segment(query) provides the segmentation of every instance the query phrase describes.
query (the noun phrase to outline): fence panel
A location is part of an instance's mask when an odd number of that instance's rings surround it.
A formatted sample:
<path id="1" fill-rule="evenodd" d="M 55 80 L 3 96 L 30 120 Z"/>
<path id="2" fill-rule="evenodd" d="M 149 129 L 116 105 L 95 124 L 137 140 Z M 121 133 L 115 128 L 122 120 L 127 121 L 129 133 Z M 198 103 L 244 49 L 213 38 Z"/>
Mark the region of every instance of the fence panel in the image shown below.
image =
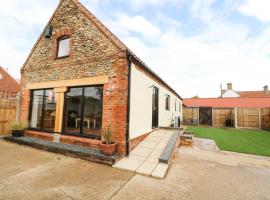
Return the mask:
<path id="1" fill-rule="evenodd" d="M 184 123 L 185 123 L 189 122 L 187 123 L 197 124 L 198 122 L 198 108 L 189 108 L 183 107 L 183 119 Z"/>
<path id="2" fill-rule="evenodd" d="M 229 126 L 233 126 L 234 116 L 234 109 L 213 109 L 213 126 L 222 127 Z"/>
<path id="3" fill-rule="evenodd" d="M 10 133 L 10 123 L 16 119 L 16 98 L 8 96 L 9 97 L 1 98 L 0 99 L 0 135 L 6 135 Z"/>
<path id="4" fill-rule="evenodd" d="M 270 129 L 270 108 L 262 108 L 261 111 L 261 120 L 262 128 L 269 129 Z"/>
<path id="5" fill-rule="evenodd" d="M 239 108 L 238 110 L 237 119 L 238 123 L 238 127 L 255 128 L 259 128 L 259 109 L 255 108 Z"/>

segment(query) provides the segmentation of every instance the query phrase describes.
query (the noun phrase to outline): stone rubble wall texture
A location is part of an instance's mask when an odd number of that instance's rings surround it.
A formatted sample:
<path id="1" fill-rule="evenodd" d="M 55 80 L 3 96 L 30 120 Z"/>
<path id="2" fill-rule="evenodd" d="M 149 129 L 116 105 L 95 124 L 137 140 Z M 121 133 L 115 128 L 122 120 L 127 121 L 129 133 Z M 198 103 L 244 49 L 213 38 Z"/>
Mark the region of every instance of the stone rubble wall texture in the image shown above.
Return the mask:
<path id="1" fill-rule="evenodd" d="M 34 49 L 30 57 L 21 71 L 22 75 L 21 84 L 22 82 L 22 91 L 21 110 L 20 117 L 22 121 L 29 121 L 30 91 L 25 88 L 27 83 L 33 83 L 50 81 L 75 79 L 99 76 L 108 75 L 111 79 L 110 84 L 113 84 L 114 88 L 110 94 L 107 94 L 108 84 L 104 85 L 102 128 L 104 130 L 109 124 L 115 138 L 118 143 L 118 151 L 121 155 L 125 153 L 125 135 L 127 123 L 127 103 L 128 81 L 128 72 L 127 59 L 125 51 L 121 51 L 107 38 L 102 34 L 96 26 L 92 24 L 90 20 L 82 13 L 72 0 L 64 0 L 51 22 L 53 29 L 53 36 L 49 38 L 42 37 Z M 70 56 L 67 58 L 55 59 L 57 46 L 57 38 L 67 33 L 71 35 L 70 50 Z"/>
<path id="2" fill-rule="evenodd" d="M 70 0 L 65 0 L 60 7 L 55 16 L 50 23 L 53 27 L 53 37 L 49 38 L 42 37 L 22 71 L 25 78 L 28 82 L 35 82 L 46 81 L 61 80 L 81 78 L 111 74 L 113 73 L 112 69 L 113 55 L 117 53 L 117 48 L 103 35 L 99 31 L 80 11 L 78 7 Z M 67 59 L 54 59 L 56 56 L 56 46 L 55 44 L 57 40 L 54 36 L 55 35 L 62 30 L 68 28 L 72 29 L 72 36 L 73 44 L 71 48 L 71 57 Z"/>

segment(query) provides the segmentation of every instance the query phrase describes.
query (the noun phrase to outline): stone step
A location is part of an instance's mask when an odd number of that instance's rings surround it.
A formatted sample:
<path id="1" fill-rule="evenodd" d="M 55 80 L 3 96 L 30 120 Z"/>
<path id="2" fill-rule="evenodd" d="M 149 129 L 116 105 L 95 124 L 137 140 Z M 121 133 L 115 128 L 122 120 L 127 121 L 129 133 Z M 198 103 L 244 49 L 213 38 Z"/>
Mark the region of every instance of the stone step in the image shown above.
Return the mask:
<path id="1" fill-rule="evenodd" d="M 48 151 L 61 154 L 72 157 L 74 157 L 86 160 L 109 165 L 113 165 L 119 157 L 118 155 L 111 156 L 107 156 L 103 154 L 100 150 L 82 146 L 70 144 L 58 143 L 53 142 L 32 137 L 16 137 L 8 136 L 4 138 L 4 140 L 15 143 L 23 145 L 25 145 L 39 149 Z"/>
<path id="2" fill-rule="evenodd" d="M 187 146 L 192 147 L 193 145 L 193 132 L 191 131 L 183 131 L 182 133 L 181 131 L 180 138 L 180 146 Z"/>
<path id="3" fill-rule="evenodd" d="M 193 135 L 189 135 L 184 134 L 180 135 L 180 140 L 183 139 L 189 140 L 193 140 Z"/>
<path id="4" fill-rule="evenodd" d="M 193 132 L 191 131 L 184 131 L 183 134 L 186 135 L 193 135 Z"/>

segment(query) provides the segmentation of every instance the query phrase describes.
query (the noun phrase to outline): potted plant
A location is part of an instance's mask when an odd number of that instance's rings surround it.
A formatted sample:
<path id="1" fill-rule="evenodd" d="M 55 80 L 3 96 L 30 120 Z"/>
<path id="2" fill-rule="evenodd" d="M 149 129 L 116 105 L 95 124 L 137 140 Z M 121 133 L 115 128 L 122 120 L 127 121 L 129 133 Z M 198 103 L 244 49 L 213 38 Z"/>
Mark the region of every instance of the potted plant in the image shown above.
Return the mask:
<path id="1" fill-rule="evenodd" d="M 114 140 L 113 142 L 112 133 L 109 127 L 103 132 L 103 138 L 104 142 L 103 140 L 101 144 L 101 149 L 103 153 L 104 154 L 110 156 L 114 155 L 116 148 L 117 143 Z"/>
<path id="2" fill-rule="evenodd" d="M 11 126 L 11 132 L 13 137 L 19 137 L 23 136 L 24 129 L 28 128 L 27 127 L 26 123 L 25 123 L 18 121 L 14 121 L 16 122 L 12 122 L 10 128 Z"/>

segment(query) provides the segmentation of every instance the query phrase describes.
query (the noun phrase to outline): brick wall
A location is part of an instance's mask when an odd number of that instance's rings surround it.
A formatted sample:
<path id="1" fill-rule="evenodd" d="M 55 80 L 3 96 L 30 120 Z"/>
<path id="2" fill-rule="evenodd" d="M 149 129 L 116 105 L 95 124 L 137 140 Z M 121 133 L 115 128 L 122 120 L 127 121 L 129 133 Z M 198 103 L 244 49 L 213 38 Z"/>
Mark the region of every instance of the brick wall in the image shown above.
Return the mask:
<path id="1" fill-rule="evenodd" d="M 126 140 L 125 133 L 126 135 L 127 113 L 127 107 L 128 85 L 128 65 L 126 56 L 124 52 L 118 55 L 118 61 L 112 64 L 116 75 L 112 76 L 110 83 L 104 86 L 103 107 L 103 112 L 102 127 L 104 131 L 109 125 L 114 136 L 114 140 L 118 142 L 118 150 L 121 154 L 125 154 L 125 144 Z M 108 95 L 108 88 L 113 88 L 112 92 Z"/>

